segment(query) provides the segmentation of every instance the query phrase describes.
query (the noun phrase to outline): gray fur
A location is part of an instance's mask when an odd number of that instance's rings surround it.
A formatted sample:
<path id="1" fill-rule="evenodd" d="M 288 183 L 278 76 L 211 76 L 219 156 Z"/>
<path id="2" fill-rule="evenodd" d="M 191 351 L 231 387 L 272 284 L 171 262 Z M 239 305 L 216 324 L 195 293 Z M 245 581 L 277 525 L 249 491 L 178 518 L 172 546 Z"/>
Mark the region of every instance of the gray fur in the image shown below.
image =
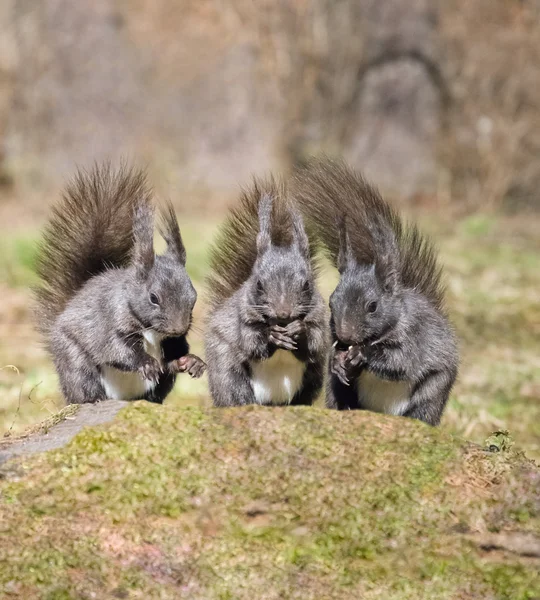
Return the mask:
<path id="1" fill-rule="evenodd" d="M 284 184 L 272 181 L 255 182 L 250 190 L 245 191 L 238 207 L 231 212 L 212 251 L 211 272 L 208 281 L 211 308 L 205 340 L 210 390 L 215 406 L 234 406 L 258 403 L 312 404 L 322 386 L 327 343 L 327 330 L 324 303 L 315 283 L 315 265 L 300 214 L 290 205 Z M 291 377 L 266 387 L 258 382 L 259 374 L 274 364 L 278 365 L 276 372 L 280 375 L 282 366 Z M 281 397 L 279 390 L 286 389 L 297 376 L 298 387 L 291 384 L 289 397 Z"/>
<path id="2" fill-rule="evenodd" d="M 329 360 L 329 377 L 327 393 L 327 407 L 339 409 L 365 408 L 416 418 L 432 425 L 439 423 L 457 374 L 458 354 L 454 333 L 444 311 L 444 298 L 435 251 L 414 225 L 404 226 L 398 214 L 380 197 L 377 191 L 342 163 L 324 160 L 312 162 L 295 177 L 295 196 L 306 215 L 311 217 L 323 243 L 340 272 L 340 280 L 330 299 L 332 340 L 333 344 Z M 336 223 L 336 228 L 329 227 L 329 223 Z"/>
<path id="3" fill-rule="evenodd" d="M 168 203 L 162 211 L 162 229 L 168 250 L 161 256 L 155 256 L 153 245 L 153 206 L 144 173 L 123 169 L 115 173 L 107 166 L 96 166 L 90 173 L 80 172 L 67 190 L 62 203 L 55 207 L 42 242 L 38 273 L 42 281 L 37 291 L 39 325 L 58 372 L 63 393 L 69 403 L 95 402 L 111 396 L 111 386 L 106 383 L 110 373 L 123 381 L 125 372 L 134 386 L 120 386 L 117 399 L 145 398 L 155 402 L 162 402 L 173 386 L 176 373 L 188 370 L 192 376 L 201 376 L 205 364 L 188 353 L 189 348 L 185 337 L 190 327 L 196 293 L 185 269 L 185 252 L 172 206 Z"/>
<path id="4" fill-rule="evenodd" d="M 344 234 L 349 238 L 349 256 L 361 264 L 376 264 L 379 269 L 398 270 L 403 287 L 419 290 L 437 308 L 444 310 L 444 287 L 441 281 L 441 269 L 437 261 L 437 254 L 430 240 L 419 231 L 414 223 L 405 223 L 397 211 L 384 201 L 377 189 L 366 182 L 363 177 L 341 161 L 323 158 L 310 160 L 303 168 L 297 170 L 293 179 L 293 195 L 307 218 L 307 226 L 313 228 L 332 262 L 338 266 Z"/>

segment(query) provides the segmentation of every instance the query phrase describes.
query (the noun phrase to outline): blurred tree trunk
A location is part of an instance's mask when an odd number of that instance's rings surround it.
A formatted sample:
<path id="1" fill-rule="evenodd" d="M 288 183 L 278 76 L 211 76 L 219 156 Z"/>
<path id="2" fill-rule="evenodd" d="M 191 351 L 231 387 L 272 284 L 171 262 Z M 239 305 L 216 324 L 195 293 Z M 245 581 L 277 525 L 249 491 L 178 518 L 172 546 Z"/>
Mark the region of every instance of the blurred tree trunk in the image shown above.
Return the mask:
<path id="1" fill-rule="evenodd" d="M 435 151 L 450 105 L 449 89 L 439 63 L 439 49 L 436 42 L 437 12 L 432 3 L 424 0 L 395 0 L 383 3 L 373 0 L 317 0 L 301 2 L 283 0 L 264 4 L 252 10 L 252 17 L 258 24 L 259 38 L 269 79 L 278 85 L 283 110 L 281 154 L 286 165 L 301 161 L 305 155 L 321 151 L 344 155 L 385 187 L 398 188 L 401 194 L 413 193 L 419 188 L 436 189 L 437 163 Z"/>
<path id="2" fill-rule="evenodd" d="M 253 172 L 260 173 L 281 166 L 286 170 L 312 153 L 341 154 L 382 187 L 404 197 L 426 192 L 451 201 L 465 199 L 469 205 L 517 206 L 538 204 L 540 185 L 540 103 L 537 92 L 540 85 L 540 25 L 538 0 L 385 0 L 235 0 L 227 3 L 220 0 L 4 0 L 0 5 L 0 158 L 19 181 L 35 182 L 40 189 L 49 180 L 54 185 L 77 164 L 124 155 L 140 157 L 160 174 L 156 179 L 174 183 L 186 196 L 197 190 L 200 198 L 234 189 Z"/>

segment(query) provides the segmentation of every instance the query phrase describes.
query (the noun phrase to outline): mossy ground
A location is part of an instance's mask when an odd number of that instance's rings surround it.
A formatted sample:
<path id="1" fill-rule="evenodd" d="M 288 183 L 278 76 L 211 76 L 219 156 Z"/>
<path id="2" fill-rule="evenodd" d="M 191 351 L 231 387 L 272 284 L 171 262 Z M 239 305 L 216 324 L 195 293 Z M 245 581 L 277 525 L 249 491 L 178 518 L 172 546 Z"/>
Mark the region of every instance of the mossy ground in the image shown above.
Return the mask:
<path id="1" fill-rule="evenodd" d="M 153 406 L 140 401 L 121 412 L 111 425 L 83 431 L 64 449 L 10 463 L 9 476 L 0 483 L 0 524 L 3 542 L 0 548 L 0 588 L 6 596 L 33 599 L 105 598 L 276 599 L 282 598 L 325 599 L 381 598 L 386 600 L 491 599 L 525 600 L 540 597 L 539 561 L 503 551 L 482 551 L 474 536 L 496 531 L 538 531 L 540 470 L 520 455 L 510 452 L 493 454 L 455 440 L 445 432 L 412 421 L 366 413 L 338 413 L 311 408 L 279 409 L 252 408 L 223 410 Z"/>

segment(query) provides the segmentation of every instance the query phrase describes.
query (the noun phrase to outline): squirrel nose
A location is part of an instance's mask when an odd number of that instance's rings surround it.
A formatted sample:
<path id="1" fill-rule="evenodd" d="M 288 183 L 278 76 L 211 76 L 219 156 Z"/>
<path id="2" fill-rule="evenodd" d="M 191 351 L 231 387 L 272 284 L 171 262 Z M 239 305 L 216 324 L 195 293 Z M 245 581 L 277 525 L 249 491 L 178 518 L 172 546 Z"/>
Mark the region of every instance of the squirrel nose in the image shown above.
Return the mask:
<path id="1" fill-rule="evenodd" d="M 342 322 L 340 327 L 336 327 L 336 335 L 340 343 L 347 346 L 356 344 L 355 338 L 352 329 L 348 327 Z"/>
<path id="2" fill-rule="evenodd" d="M 281 310 L 276 311 L 276 319 L 279 325 L 287 325 L 290 321 L 290 311 L 288 311 L 283 309 Z"/>
<path id="3" fill-rule="evenodd" d="M 349 336 L 339 336 L 338 334 L 338 344 L 339 346 L 348 347 L 355 344 L 356 342 Z"/>

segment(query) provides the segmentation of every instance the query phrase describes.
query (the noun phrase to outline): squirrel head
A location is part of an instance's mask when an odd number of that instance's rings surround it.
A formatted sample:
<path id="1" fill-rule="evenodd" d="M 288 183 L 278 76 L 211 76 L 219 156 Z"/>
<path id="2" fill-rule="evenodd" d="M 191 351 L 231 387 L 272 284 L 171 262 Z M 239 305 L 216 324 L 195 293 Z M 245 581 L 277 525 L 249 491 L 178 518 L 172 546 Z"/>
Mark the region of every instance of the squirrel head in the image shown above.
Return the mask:
<path id="1" fill-rule="evenodd" d="M 295 320 L 303 318 L 311 308 L 316 291 L 310 259 L 309 243 L 300 214 L 292 206 L 287 207 L 290 216 L 292 240 L 288 245 L 274 244 L 272 240 L 272 223 L 273 199 L 271 195 L 265 193 L 260 200 L 258 209 L 259 231 L 257 238 L 257 257 L 247 284 L 248 301 L 251 311 L 257 320 L 267 323 L 285 325 Z"/>
<path id="2" fill-rule="evenodd" d="M 162 212 L 160 232 L 167 245 L 164 255 L 155 255 L 153 241 L 153 211 L 150 205 L 142 205 L 137 208 L 134 221 L 134 247 L 133 264 L 135 271 L 134 287 L 130 301 L 134 311 L 145 327 L 167 336 L 180 336 L 186 334 L 191 324 L 192 312 L 197 295 L 185 268 L 186 254 L 175 213 L 172 204 L 168 203 Z"/>
<path id="3" fill-rule="evenodd" d="M 395 327 L 400 319 L 402 308 L 402 290 L 399 276 L 398 253 L 392 235 L 386 235 L 384 245 L 380 244 L 381 237 L 374 246 L 378 250 L 370 256 L 371 260 L 361 263 L 355 256 L 351 247 L 346 224 L 344 219 L 340 225 L 340 248 L 338 260 L 338 269 L 340 273 L 340 280 L 330 299 L 332 332 L 340 343 L 346 345 L 372 343 L 381 339 Z"/>

